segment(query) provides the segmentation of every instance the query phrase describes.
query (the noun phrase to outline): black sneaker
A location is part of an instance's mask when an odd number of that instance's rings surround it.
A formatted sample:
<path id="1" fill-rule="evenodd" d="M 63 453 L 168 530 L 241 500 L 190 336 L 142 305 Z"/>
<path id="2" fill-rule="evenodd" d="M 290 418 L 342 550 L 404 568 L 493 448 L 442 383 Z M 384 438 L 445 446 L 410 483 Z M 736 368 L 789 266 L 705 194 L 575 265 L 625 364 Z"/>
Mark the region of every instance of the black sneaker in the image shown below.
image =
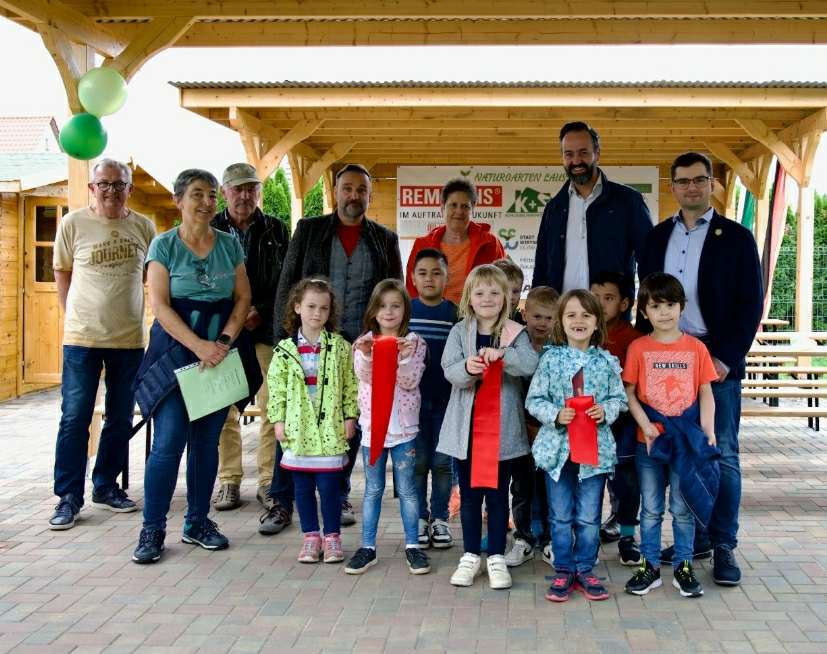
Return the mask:
<path id="1" fill-rule="evenodd" d="M 49 528 L 52 530 L 67 530 L 73 527 L 75 523 L 75 518 L 80 510 L 80 506 L 74 495 L 68 494 L 61 498 L 55 507 L 55 511 L 49 521 Z"/>
<path id="2" fill-rule="evenodd" d="M 683 561 L 673 572 L 674 576 L 672 584 L 675 588 L 679 590 L 681 596 L 686 597 L 699 597 L 703 595 L 703 589 L 695 576 L 690 561 Z"/>
<path id="3" fill-rule="evenodd" d="M 416 575 L 429 573 L 431 569 L 429 558 L 427 555 L 422 549 L 414 547 L 409 547 L 405 549 L 405 554 L 408 564 L 409 572 Z"/>
<path id="4" fill-rule="evenodd" d="M 377 563 L 377 558 L 375 549 L 360 547 L 355 553 L 348 562 L 345 568 L 345 573 L 356 575 L 363 574 L 369 568 Z"/>
<path id="5" fill-rule="evenodd" d="M 693 560 L 700 560 L 709 559 L 712 555 L 713 549 L 710 543 L 703 544 L 695 543 L 693 553 Z M 661 564 L 671 564 L 674 557 L 674 545 L 669 546 L 661 551 Z"/>
<path id="6" fill-rule="evenodd" d="M 219 532 L 217 525 L 218 524 L 207 518 L 199 523 L 185 523 L 182 539 L 182 542 L 189 544 L 198 545 L 203 548 L 212 551 L 225 549 L 229 546 L 229 542 L 227 538 Z"/>
<path id="7" fill-rule="evenodd" d="M 619 558 L 622 565 L 627 566 L 636 566 L 640 564 L 642 557 L 638 546 L 633 536 L 626 536 L 619 539 L 618 544 Z"/>
<path id="8" fill-rule="evenodd" d="M 272 506 L 260 516 L 260 526 L 258 530 L 261 535 L 274 535 L 279 533 L 292 522 L 292 515 L 277 500 L 273 500 Z"/>
<path id="9" fill-rule="evenodd" d="M 574 573 L 566 571 L 561 571 L 556 573 L 548 590 L 545 596 L 546 600 L 554 602 L 564 602 L 568 600 L 571 594 L 574 585 L 575 577 Z"/>
<path id="10" fill-rule="evenodd" d="M 155 563 L 160 559 L 164 549 L 165 531 L 158 528 L 151 527 L 149 528 L 143 528 L 139 537 L 139 543 L 132 556 L 132 560 L 136 563 L 141 564 Z"/>
<path id="11" fill-rule="evenodd" d="M 640 565 L 626 584 L 625 589 L 627 593 L 641 596 L 662 585 L 660 570 L 653 567 L 649 561 L 642 557 Z"/>
<path id="12" fill-rule="evenodd" d="M 121 513 L 127 513 L 137 511 L 137 506 L 135 502 L 131 500 L 123 490 L 115 486 L 112 490 L 104 494 L 99 494 L 93 491 L 92 500 L 92 505 L 99 508 L 107 509 L 114 512 Z"/>
<path id="13" fill-rule="evenodd" d="M 620 538 L 620 526 L 616 519 L 616 515 L 613 511 L 609 516 L 606 521 L 601 524 L 600 531 L 600 538 L 603 543 L 609 543 L 618 541 Z"/>
<path id="14" fill-rule="evenodd" d="M 715 584 L 723 586 L 736 586 L 740 584 L 741 578 L 741 571 L 735 559 L 734 552 L 730 547 L 721 545 L 714 548 L 713 567 L 713 580 Z"/>

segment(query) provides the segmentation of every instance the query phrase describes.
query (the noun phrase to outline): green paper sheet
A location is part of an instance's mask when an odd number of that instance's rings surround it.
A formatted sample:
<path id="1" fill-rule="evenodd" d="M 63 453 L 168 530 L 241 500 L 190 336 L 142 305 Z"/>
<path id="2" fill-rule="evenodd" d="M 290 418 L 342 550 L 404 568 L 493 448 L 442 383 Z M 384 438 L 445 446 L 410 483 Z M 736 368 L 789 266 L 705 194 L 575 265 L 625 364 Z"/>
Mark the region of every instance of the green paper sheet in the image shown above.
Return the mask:
<path id="1" fill-rule="evenodd" d="M 200 370 L 198 362 L 181 368 L 175 371 L 189 417 L 191 422 L 224 408 L 240 400 L 249 396 L 249 388 L 238 350 L 235 348 L 230 350 L 224 360 L 217 366 Z"/>

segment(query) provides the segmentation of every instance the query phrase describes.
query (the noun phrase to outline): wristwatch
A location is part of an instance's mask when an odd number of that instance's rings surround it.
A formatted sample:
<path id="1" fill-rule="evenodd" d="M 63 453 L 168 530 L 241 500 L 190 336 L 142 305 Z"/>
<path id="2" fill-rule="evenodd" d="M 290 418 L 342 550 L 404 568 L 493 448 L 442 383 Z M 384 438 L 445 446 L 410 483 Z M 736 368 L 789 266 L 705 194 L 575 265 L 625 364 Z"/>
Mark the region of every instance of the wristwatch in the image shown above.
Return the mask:
<path id="1" fill-rule="evenodd" d="M 216 338 L 216 342 L 223 345 L 228 346 L 231 344 L 231 338 L 228 334 L 224 333 L 222 333 Z"/>

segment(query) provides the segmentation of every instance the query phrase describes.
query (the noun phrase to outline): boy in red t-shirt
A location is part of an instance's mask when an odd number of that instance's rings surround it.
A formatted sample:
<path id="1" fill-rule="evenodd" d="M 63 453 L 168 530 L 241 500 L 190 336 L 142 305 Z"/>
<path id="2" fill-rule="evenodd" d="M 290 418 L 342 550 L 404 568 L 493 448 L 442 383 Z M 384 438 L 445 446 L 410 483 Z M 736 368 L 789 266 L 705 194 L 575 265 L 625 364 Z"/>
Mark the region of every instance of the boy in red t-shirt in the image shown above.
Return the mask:
<path id="1" fill-rule="evenodd" d="M 634 420 L 625 411 L 611 427 L 616 441 L 618 461 L 613 478 L 607 481 L 610 496 L 612 512 L 601 526 L 600 535 L 603 542 L 618 542 L 619 559 L 622 565 L 635 566 L 640 564 L 641 556 L 635 537 L 635 528 L 638 523 L 638 514 L 640 506 L 640 492 L 635 462 L 636 446 Z M 624 274 L 615 272 L 601 272 L 593 278 L 590 290 L 600 301 L 608 331 L 606 349 L 620 360 L 621 367 L 625 366 L 626 355 L 629 344 L 642 335 L 627 321 L 626 316 L 633 302 L 634 286 Z"/>
<path id="2" fill-rule="evenodd" d="M 699 340 L 680 331 L 679 320 L 686 303 L 685 291 L 678 279 L 665 273 L 653 273 L 642 281 L 638 296 L 638 311 L 652 327 L 651 334 L 637 339 L 629 347 L 622 377 L 626 387 L 630 411 L 638 426 L 638 448 L 636 461 L 642 498 L 641 525 L 641 565 L 626 585 L 626 591 L 641 596 L 661 585 L 660 568 L 661 528 L 667 481 L 670 486 L 669 510 L 673 517 L 674 555 L 673 559 L 674 585 L 683 597 L 698 597 L 704 593 L 692 570 L 695 519 L 680 490 L 681 480 L 674 467 L 650 456 L 651 446 L 663 431 L 662 426 L 650 420 L 642 405 L 646 405 L 668 418 L 680 416 L 698 401 L 700 412 L 700 425 L 710 446 L 715 446 L 714 423 L 714 401 L 711 384 L 718 376 L 706 346 Z"/>

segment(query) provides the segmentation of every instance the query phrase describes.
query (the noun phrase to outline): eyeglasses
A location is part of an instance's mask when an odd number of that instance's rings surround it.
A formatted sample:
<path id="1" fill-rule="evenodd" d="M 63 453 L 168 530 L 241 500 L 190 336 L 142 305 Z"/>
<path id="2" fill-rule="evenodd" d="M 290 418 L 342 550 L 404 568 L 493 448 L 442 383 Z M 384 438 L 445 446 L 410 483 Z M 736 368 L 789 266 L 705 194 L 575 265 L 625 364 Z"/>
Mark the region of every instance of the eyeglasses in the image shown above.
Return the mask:
<path id="1" fill-rule="evenodd" d="M 206 260 L 196 260 L 194 264 L 195 274 L 197 280 L 200 285 L 206 288 L 214 288 L 215 284 L 211 278 L 207 270 L 207 264 Z"/>
<path id="2" fill-rule="evenodd" d="M 692 178 L 681 178 L 673 179 L 673 184 L 680 189 L 685 189 L 689 188 L 690 184 L 694 184 L 696 188 L 701 188 L 707 185 L 713 177 L 707 176 L 697 176 Z"/>
<path id="3" fill-rule="evenodd" d="M 110 190 L 114 190 L 116 192 L 123 192 L 129 185 L 128 183 L 120 181 L 112 182 L 102 181 L 92 183 L 98 188 L 97 189 L 105 192 Z"/>

